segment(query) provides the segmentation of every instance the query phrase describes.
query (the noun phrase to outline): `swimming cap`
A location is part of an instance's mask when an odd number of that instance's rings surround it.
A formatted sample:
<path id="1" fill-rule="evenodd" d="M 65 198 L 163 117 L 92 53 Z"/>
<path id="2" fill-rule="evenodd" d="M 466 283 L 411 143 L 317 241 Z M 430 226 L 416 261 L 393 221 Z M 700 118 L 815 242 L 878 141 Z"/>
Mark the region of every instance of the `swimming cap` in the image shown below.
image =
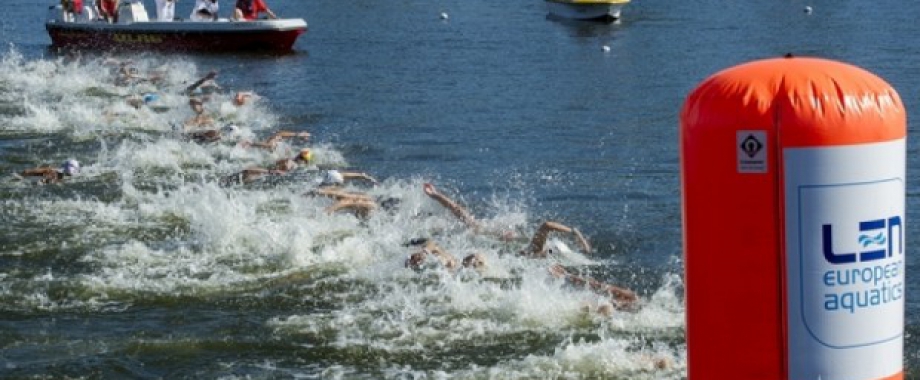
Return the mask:
<path id="1" fill-rule="evenodd" d="M 143 101 L 145 104 L 149 104 L 158 100 L 159 100 L 159 96 L 155 93 L 147 93 L 143 95 Z"/>
<path id="2" fill-rule="evenodd" d="M 546 254 L 551 255 L 561 255 L 566 256 L 571 255 L 574 251 L 570 248 L 564 243 L 555 239 L 551 239 L 550 241 L 546 243 Z"/>
<path id="3" fill-rule="evenodd" d="M 225 125 L 222 129 L 222 132 L 226 134 L 233 135 L 237 133 L 239 133 L 240 129 L 237 125 L 233 124 L 227 124 L 229 125 Z"/>
<path id="4" fill-rule="evenodd" d="M 334 185 L 340 185 L 344 184 L 344 178 L 342 174 L 337 170 L 332 170 L 326 171 L 323 179 L 321 185 L 329 186 Z"/>
<path id="5" fill-rule="evenodd" d="M 237 106 L 241 106 L 245 104 L 249 99 L 253 98 L 253 94 L 250 92 L 244 92 L 240 91 L 242 92 L 237 92 L 234 96 L 233 100 L 233 104 Z"/>
<path id="6" fill-rule="evenodd" d="M 312 159 L 312 153 L 308 148 L 307 150 L 306 148 L 301 150 L 298 156 L 299 159 L 304 161 L 309 163 Z"/>
<path id="7" fill-rule="evenodd" d="M 80 169 L 80 165 L 78 161 L 74 159 L 69 159 L 62 164 L 61 169 L 61 173 L 72 176 L 78 174 Z"/>

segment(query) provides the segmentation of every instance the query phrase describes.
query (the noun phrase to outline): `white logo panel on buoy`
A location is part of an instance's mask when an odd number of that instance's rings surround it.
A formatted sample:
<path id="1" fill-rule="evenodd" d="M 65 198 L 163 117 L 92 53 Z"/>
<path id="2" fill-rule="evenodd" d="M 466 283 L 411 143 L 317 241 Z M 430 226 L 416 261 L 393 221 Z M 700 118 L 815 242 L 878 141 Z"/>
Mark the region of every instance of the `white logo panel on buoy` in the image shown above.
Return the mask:
<path id="1" fill-rule="evenodd" d="M 802 288 L 802 315 L 806 328 L 816 341 L 831 348 L 846 348 L 873 344 L 898 337 L 902 332 L 902 326 L 888 323 L 864 324 L 862 320 L 890 321 L 899 318 L 904 292 L 903 212 L 899 210 L 902 199 L 896 195 L 904 190 L 904 183 L 898 178 L 873 182 L 799 187 L 801 252 L 798 258 L 802 269 L 799 274 Z"/>
<path id="2" fill-rule="evenodd" d="M 876 379 L 898 372 L 902 367 L 905 271 L 904 168 L 904 140 L 894 142 L 836 147 L 785 149 L 784 154 L 787 246 L 786 250 L 789 360 L 790 378 Z"/>

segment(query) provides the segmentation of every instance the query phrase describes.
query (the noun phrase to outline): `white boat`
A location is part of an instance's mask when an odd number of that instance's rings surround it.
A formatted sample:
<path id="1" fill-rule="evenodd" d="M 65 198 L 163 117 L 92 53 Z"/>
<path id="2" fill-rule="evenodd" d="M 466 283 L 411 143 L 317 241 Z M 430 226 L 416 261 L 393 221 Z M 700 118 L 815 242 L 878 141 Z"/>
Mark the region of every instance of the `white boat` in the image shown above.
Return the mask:
<path id="1" fill-rule="evenodd" d="M 621 10 L 631 0 L 546 0 L 547 7 L 551 15 L 558 17 L 571 19 L 584 20 L 612 21 L 620 18 Z"/>
<path id="2" fill-rule="evenodd" d="M 118 22 L 112 23 L 98 20 L 92 8 L 85 6 L 79 15 L 63 13 L 60 5 L 50 6 L 45 25 L 53 46 L 96 49 L 117 49 L 187 51 L 235 51 L 258 50 L 289 51 L 297 38 L 307 30 L 307 23 L 302 19 L 280 19 L 245 21 L 222 19 L 215 21 L 154 21 L 149 19 L 142 3 L 138 0 L 123 0 L 118 8 Z"/>

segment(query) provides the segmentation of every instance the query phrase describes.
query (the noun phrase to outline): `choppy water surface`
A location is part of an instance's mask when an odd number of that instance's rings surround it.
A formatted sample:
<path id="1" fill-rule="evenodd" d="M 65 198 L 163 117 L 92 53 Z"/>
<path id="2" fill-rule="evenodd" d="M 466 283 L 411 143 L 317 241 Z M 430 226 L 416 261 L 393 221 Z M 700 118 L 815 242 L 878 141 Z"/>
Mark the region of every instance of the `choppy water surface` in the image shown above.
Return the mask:
<path id="1" fill-rule="evenodd" d="M 15 1 L 13 14 L 0 22 L 0 36 L 11 45 L 0 56 L 0 288 L 0 375 L 12 377 L 501 378 L 683 378 L 685 373 L 676 113 L 688 91 L 713 72 L 744 61 L 792 52 L 849 61 L 877 73 L 898 88 L 912 116 L 918 84 L 912 73 L 917 51 L 891 37 L 917 32 L 908 10 L 815 3 L 813 15 L 802 13 L 803 1 L 758 4 L 635 2 L 624 10 L 622 23 L 587 24 L 548 19 L 540 1 L 488 3 L 461 1 L 346 2 L 326 0 L 312 2 L 272 1 L 276 14 L 305 16 L 311 29 L 288 55 L 116 55 L 144 72 L 163 72 L 163 82 L 116 86 L 106 56 L 64 54 L 50 50 L 40 22 L 47 5 Z M 586 255 L 564 234 L 553 240 L 572 248 L 540 261 L 514 255 L 527 241 L 523 238 L 508 242 L 472 233 L 420 190 L 429 181 L 470 208 L 485 225 L 529 235 L 546 219 L 581 228 L 597 249 Z M 366 171 L 380 179 L 379 186 L 348 185 L 377 197 L 399 199 L 398 208 L 373 213 L 368 219 L 324 212 L 330 200 L 308 196 L 326 166 Z M 219 123 L 241 125 L 239 136 L 204 146 L 181 138 L 172 127 L 192 115 L 181 90 L 209 70 L 218 70 L 222 88 L 205 106 Z M 547 274 L 551 263 L 635 290 L 642 296 L 640 309 L 606 316 L 584 311 L 606 301 L 590 290 L 566 285 Z M 406 240 L 428 236 L 459 258 L 478 251 L 490 261 L 487 271 L 405 270 Z M 287 176 L 243 185 L 222 186 L 219 179 L 249 166 L 265 166 L 306 146 L 314 151 L 316 162 Z M 69 157 L 83 162 L 83 174 L 58 186 L 15 180 L 12 173 L 37 165 L 56 165 Z M 238 141 L 265 138 L 277 130 L 310 131 L 311 141 L 290 140 L 271 152 L 243 147 Z M 917 368 L 917 307 L 908 295 L 907 369 Z M 124 97 L 156 91 L 159 109 L 130 107 Z M 238 108 L 229 99 L 235 90 L 254 90 L 260 98 Z M 908 220 L 916 209 L 916 188 L 909 179 Z M 913 179 L 916 147 L 910 140 L 908 172 Z M 908 294 L 918 284 L 908 260 Z M 909 247 L 917 231 L 909 221 Z"/>

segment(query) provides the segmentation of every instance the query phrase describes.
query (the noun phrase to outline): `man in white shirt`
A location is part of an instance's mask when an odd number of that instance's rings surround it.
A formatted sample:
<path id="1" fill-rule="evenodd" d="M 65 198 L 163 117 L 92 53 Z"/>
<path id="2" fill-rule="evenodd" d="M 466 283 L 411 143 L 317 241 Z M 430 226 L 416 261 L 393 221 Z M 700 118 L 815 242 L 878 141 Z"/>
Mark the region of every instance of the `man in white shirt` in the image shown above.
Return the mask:
<path id="1" fill-rule="evenodd" d="M 157 12 L 157 21 L 173 21 L 175 17 L 175 4 L 177 0 L 156 0 Z"/>
<path id="2" fill-rule="evenodd" d="M 219 9 L 218 0 L 197 0 L 189 20 L 196 21 L 216 21 L 218 18 L 218 11 Z"/>

